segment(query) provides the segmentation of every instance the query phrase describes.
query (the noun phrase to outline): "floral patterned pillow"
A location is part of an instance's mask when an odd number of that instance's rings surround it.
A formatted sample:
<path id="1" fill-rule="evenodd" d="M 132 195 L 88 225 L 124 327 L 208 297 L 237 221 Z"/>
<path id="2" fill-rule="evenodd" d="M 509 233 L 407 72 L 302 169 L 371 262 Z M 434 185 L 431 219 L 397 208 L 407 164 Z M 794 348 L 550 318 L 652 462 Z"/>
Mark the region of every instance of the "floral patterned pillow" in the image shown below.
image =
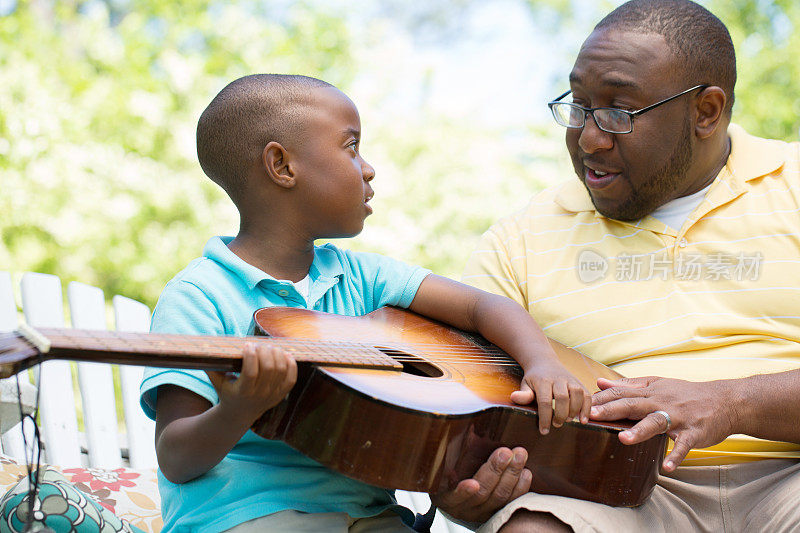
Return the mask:
<path id="1" fill-rule="evenodd" d="M 98 533 L 141 533 L 140 529 L 131 527 L 127 521 L 123 521 L 106 508 L 71 485 L 61 473 L 54 469 L 45 466 L 39 478 L 39 484 L 35 499 L 31 506 L 27 479 L 23 478 L 0 499 L 0 517 L 3 529 L 16 533 L 22 533 L 28 530 L 29 522 L 36 526 L 45 527 L 55 532 Z"/>
<path id="2" fill-rule="evenodd" d="M 137 470 L 125 468 L 112 469 L 82 468 L 57 469 L 48 465 L 45 478 L 51 480 L 64 492 L 82 495 L 93 503 L 92 507 L 111 516 L 116 516 L 121 522 L 149 533 L 159 533 L 163 526 L 163 522 L 160 515 L 160 499 L 158 494 L 156 473 L 154 469 Z M 0 504 L 5 518 L 7 511 L 3 505 L 14 491 L 9 489 L 19 488 L 23 493 L 27 488 L 27 468 L 8 457 L 0 455 L 0 491 L 8 491 Z M 0 523 L 0 530 L 5 530 L 6 523 Z M 110 531 L 130 531 L 128 530 L 106 529 Z M 58 475 L 63 478 L 59 484 Z M 44 497 L 40 491 L 40 500 Z"/>

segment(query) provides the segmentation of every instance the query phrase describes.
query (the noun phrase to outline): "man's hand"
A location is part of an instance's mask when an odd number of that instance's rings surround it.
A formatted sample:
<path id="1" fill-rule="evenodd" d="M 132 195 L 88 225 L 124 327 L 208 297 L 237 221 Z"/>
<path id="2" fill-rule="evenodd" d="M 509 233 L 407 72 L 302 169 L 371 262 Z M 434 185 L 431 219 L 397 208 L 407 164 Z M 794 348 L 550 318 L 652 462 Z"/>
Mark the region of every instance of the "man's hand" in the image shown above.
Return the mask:
<path id="1" fill-rule="evenodd" d="M 462 480 L 453 490 L 431 495 L 432 502 L 443 511 L 459 520 L 476 523 L 483 523 L 506 504 L 529 491 L 533 475 L 525 466 L 528 455 L 524 448 L 519 447 L 512 450 L 505 448 L 497 448 L 471 479 Z"/>
<path id="2" fill-rule="evenodd" d="M 627 418 L 640 421 L 630 429 L 619 433 L 619 439 L 624 444 L 637 444 L 664 432 L 676 443 L 663 462 L 663 469 L 667 472 L 673 472 L 692 448 L 712 446 L 734 433 L 735 403 L 726 389 L 723 381 L 697 382 L 655 377 L 611 379 L 600 378 L 597 382 L 601 391 L 594 394 L 592 399 L 591 418 L 595 420 L 609 421 Z M 666 412 L 671 421 L 667 429 L 667 419 L 658 410 Z"/>

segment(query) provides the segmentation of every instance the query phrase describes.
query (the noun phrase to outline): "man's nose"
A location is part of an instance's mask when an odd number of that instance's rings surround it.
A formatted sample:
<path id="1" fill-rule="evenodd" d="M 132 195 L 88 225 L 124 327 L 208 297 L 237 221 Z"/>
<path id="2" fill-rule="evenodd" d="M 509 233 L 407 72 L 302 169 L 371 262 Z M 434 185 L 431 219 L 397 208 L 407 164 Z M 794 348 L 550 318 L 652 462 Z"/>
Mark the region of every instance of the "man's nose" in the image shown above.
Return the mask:
<path id="1" fill-rule="evenodd" d="M 603 150 L 610 150 L 613 146 L 614 142 L 613 138 L 613 134 L 604 131 L 599 128 L 596 123 L 593 115 L 590 112 L 586 117 L 585 123 L 580 133 L 578 144 L 583 151 L 590 154 Z"/>

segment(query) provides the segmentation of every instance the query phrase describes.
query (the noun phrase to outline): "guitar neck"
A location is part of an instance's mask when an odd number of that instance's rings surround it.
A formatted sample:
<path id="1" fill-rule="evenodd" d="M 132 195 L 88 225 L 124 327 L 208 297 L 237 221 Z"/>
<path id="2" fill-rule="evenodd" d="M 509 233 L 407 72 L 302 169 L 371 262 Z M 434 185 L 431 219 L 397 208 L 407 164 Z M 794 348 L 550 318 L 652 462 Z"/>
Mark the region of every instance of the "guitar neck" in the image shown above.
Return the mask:
<path id="1" fill-rule="evenodd" d="M 0 377 L 8 376 L 32 366 L 42 360 L 55 359 L 148 366 L 227 371 L 240 371 L 243 346 L 248 342 L 273 344 L 289 352 L 297 362 L 341 367 L 389 369 L 398 370 L 403 366 L 377 348 L 367 344 L 336 341 L 311 341 L 291 338 L 176 335 L 59 328 L 43 328 L 34 330 L 36 335 L 13 333 L 0 336 Z"/>

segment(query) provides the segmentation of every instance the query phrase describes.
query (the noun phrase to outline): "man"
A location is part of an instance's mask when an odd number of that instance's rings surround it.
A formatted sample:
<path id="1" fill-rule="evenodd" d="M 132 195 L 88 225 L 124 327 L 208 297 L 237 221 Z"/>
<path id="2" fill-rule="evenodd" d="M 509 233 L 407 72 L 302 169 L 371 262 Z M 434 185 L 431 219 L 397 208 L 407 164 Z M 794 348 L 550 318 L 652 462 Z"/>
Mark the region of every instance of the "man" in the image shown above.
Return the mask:
<path id="1" fill-rule="evenodd" d="M 569 77 L 571 91 L 550 104 L 557 122 L 566 128 L 566 143 L 578 178 L 540 192 L 524 210 L 493 225 L 468 262 L 463 280 L 524 304 L 549 336 L 629 376 L 616 382 L 600 380 L 591 415 L 596 420 L 636 419 L 640 422 L 618 438 L 629 445 L 665 432 L 675 441 L 652 497 L 637 509 L 616 508 L 550 495 L 527 493 L 497 512 L 481 531 L 598 531 L 785 530 L 800 526 L 800 444 L 800 421 L 800 280 L 796 274 L 800 256 L 800 145 L 754 138 L 730 122 L 736 74 L 734 51 L 726 26 L 704 8 L 687 0 L 633 0 L 616 9 L 600 22 L 582 46 Z M 488 492 L 506 472 L 502 468 L 478 482 Z"/>

